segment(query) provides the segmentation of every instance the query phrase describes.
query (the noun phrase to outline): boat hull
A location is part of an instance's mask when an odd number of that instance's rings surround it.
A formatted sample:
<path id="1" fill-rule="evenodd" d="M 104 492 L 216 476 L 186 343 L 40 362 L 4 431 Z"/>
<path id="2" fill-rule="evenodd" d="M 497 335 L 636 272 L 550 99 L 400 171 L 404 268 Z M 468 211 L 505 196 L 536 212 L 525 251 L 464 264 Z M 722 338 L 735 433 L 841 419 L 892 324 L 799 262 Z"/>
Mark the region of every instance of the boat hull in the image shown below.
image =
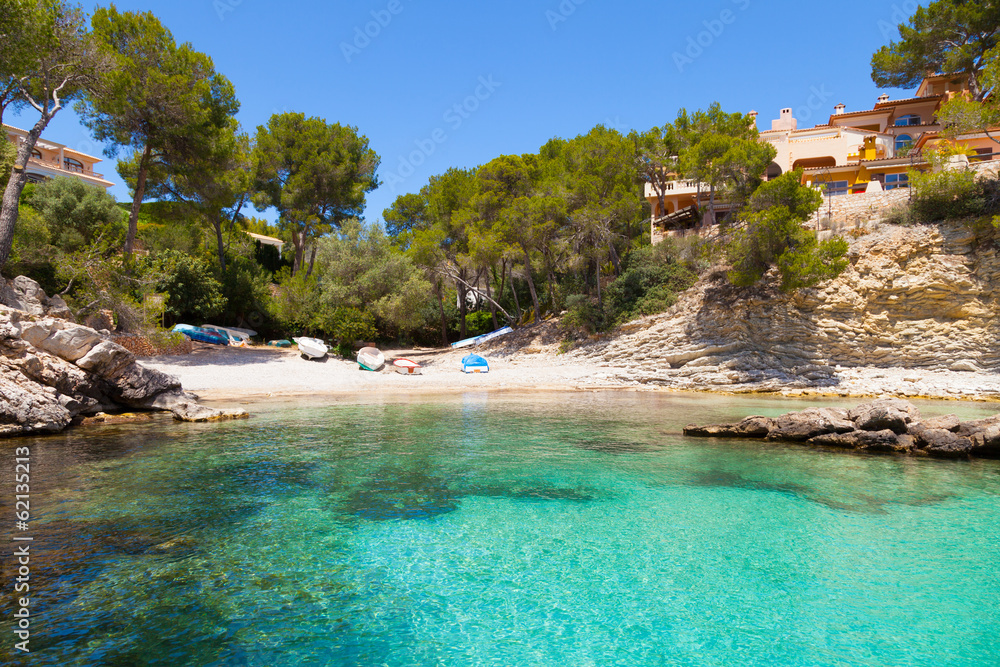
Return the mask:
<path id="1" fill-rule="evenodd" d="M 325 357 L 328 352 L 328 348 L 321 340 L 310 338 L 301 337 L 293 339 L 297 345 L 300 353 L 304 356 L 310 359 L 317 359 Z"/>
<path id="2" fill-rule="evenodd" d="M 194 341 L 225 346 L 229 346 L 229 338 L 214 332 L 190 325 L 178 324 L 173 329 L 174 332 L 181 333 Z"/>
<path id="3" fill-rule="evenodd" d="M 494 339 L 508 334 L 513 332 L 512 328 L 508 326 L 490 333 L 456 342 L 451 345 L 452 348 L 461 348 L 479 345 Z"/>
<path id="4" fill-rule="evenodd" d="M 392 364 L 393 368 L 397 373 L 407 375 L 422 375 L 422 367 L 417 363 L 407 359 L 397 359 Z"/>
<path id="5" fill-rule="evenodd" d="M 375 348 L 367 347 L 369 348 L 363 348 L 358 352 L 357 359 L 360 369 L 365 371 L 376 372 L 380 371 L 385 365 L 385 358 L 382 352 Z"/>

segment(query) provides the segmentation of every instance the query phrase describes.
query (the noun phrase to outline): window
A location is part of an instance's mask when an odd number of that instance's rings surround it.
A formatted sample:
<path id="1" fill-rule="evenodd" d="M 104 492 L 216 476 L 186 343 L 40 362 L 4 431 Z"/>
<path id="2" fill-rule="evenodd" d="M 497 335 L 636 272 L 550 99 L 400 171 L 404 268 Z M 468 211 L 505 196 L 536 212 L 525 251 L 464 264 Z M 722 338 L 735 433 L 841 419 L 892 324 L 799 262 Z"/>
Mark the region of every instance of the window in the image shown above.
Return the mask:
<path id="1" fill-rule="evenodd" d="M 913 146 L 913 140 L 910 134 L 901 134 L 896 137 L 895 142 L 895 150 L 898 155 L 907 151 Z"/>
<path id="2" fill-rule="evenodd" d="M 66 170 L 78 173 L 83 173 L 84 171 L 83 164 L 79 161 L 72 158 L 64 158 L 64 166 Z"/>
<path id="3" fill-rule="evenodd" d="M 908 178 L 908 174 L 904 173 L 899 174 L 887 174 L 885 177 L 884 190 L 892 190 L 894 189 L 909 187 Z"/>
<path id="4" fill-rule="evenodd" d="M 820 185 L 825 185 L 825 189 L 824 193 L 829 196 L 843 195 L 848 193 L 848 181 L 832 181 Z"/>
<path id="5" fill-rule="evenodd" d="M 31 153 L 31 158 L 41 161 L 43 158 L 41 152 L 37 149 L 33 149 Z"/>
<path id="6" fill-rule="evenodd" d="M 923 124 L 920 116 L 913 114 L 909 114 L 897 118 L 894 125 L 898 127 L 907 126 L 917 126 Z"/>

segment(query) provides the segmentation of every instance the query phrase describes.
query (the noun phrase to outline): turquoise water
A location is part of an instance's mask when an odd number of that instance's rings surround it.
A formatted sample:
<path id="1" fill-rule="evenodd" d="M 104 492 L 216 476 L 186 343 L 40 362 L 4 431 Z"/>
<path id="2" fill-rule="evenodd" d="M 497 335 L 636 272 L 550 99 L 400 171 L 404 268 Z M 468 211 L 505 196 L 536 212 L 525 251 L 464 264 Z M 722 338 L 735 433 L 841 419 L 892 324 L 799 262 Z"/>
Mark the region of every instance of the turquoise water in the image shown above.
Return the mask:
<path id="1" fill-rule="evenodd" d="M 29 660 L 9 664 L 53 665 L 789 665 L 997 665 L 1000 660 L 1000 464 L 846 454 L 751 442 L 685 440 L 679 433 L 684 424 L 783 412 L 815 403 L 612 393 L 502 397 L 474 395 L 419 401 L 256 406 L 253 421 L 211 426 L 157 422 L 3 444 L 32 447 L 35 612 Z M 926 414 L 958 410 L 970 418 L 1000 411 L 997 405 L 924 404 Z M 0 625 L 5 660 L 11 644 L 9 625 Z M 10 616 L 10 587 L 5 583 L 4 624 Z M 10 489 L 9 471 L 2 472 L 0 488 Z M 9 559 L 4 560 L 4 581 L 13 576 Z"/>

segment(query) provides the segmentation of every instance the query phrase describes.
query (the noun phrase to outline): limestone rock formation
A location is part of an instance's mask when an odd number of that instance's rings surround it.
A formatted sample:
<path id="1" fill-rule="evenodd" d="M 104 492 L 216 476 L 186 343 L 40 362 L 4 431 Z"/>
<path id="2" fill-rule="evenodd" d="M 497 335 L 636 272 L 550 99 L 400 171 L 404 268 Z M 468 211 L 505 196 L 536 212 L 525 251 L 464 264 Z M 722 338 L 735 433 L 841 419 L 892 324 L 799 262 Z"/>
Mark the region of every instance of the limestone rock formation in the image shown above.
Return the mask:
<path id="1" fill-rule="evenodd" d="M 6 285 L 5 300 L 14 294 L 27 311 L 0 305 L 0 435 L 61 431 L 82 416 L 119 409 L 123 407 L 151 410 L 170 410 L 179 420 L 204 421 L 247 417 L 246 411 L 220 411 L 198 405 L 196 397 L 183 391 L 177 378 L 140 365 L 129 351 L 104 338 L 98 331 L 46 315 L 44 303 L 52 304 L 29 285 L 16 279 Z"/>
<path id="2" fill-rule="evenodd" d="M 827 408 L 811 408 L 772 419 L 764 417 L 749 417 L 737 423 L 705 426 L 690 425 L 684 429 L 684 434 L 693 437 L 753 438 L 865 451 L 903 454 L 912 453 L 942 458 L 965 458 L 969 457 L 1000 458 L 1000 415 L 980 420 L 961 422 L 954 414 L 921 421 L 918 409 L 911 403 L 897 399 L 882 399 L 861 405 L 850 411 Z"/>
<path id="3" fill-rule="evenodd" d="M 1000 322 L 997 305 L 1000 294 L 1000 246 L 992 236 L 978 236 L 964 224 L 907 227 L 887 226 L 851 242 L 850 265 L 841 276 L 817 287 L 786 294 L 776 290 L 775 281 L 753 288 L 732 288 L 721 273 L 704 279 L 684 294 L 670 311 L 625 325 L 617 337 L 581 346 L 568 354 L 623 368 L 642 383 L 688 389 L 714 388 L 729 391 L 778 391 L 793 388 L 836 388 L 845 369 L 877 367 L 933 371 L 1000 371 Z M 907 386 L 885 390 L 920 396 L 919 374 L 910 373 Z"/>

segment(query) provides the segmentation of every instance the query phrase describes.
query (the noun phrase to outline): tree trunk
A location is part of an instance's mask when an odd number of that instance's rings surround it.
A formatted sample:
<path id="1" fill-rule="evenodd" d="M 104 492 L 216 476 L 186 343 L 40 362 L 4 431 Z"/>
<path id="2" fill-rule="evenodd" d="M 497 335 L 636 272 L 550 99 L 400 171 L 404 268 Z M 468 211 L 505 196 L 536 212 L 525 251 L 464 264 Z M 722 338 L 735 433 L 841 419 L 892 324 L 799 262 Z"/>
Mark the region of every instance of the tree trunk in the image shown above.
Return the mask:
<path id="1" fill-rule="evenodd" d="M 596 263 L 596 274 L 597 288 L 598 302 L 599 306 L 603 306 L 601 286 L 601 274 L 600 263 L 599 259 Z"/>
<path id="2" fill-rule="evenodd" d="M 713 182 L 710 186 L 709 213 L 709 226 L 713 226 L 716 224 L 715 205 L 715 186 Z"/>
<path id="3" fill-rule="evenodd" d="M 551 268 L 549 268 L 548 273 L 549 286 L 550 306 L 553 312 L 557 310 L 554 287 L 556 283 L 555 275 Z"/>
<path id="4" fill-rule="evenodd" d="M 302 236 L 298 231 L 292 230 L 291 234 L 294 251 L 292 274 L 291 272 L 292 277 L 298 274 L 303 262 L 304 256 L 304 245 Z"/>
<path id="5" fill-rule="evenodd" d="M 490 301 L 491 314 L 494 330 L 500 329 L 499 328 L 497 317 L 497 308 L 493 298 L 491 285 L 492 279 L 491 273 L 488 269 L 487 271 L 486 290 L 487 296 Z"/>
<path id="6" fill-rule="evenodd" d="M 314 243 L 310 253 L 309 263 L 306 277 L 310 278 L 313 271 L 315 261 L 318 249 L 318 245 Z"/>
<path id="7" fill-rule="evenodd" d="M 137 231 L 137 224 L 141 205 L 144 198 L 149 162 L 151 155 L 151 148 L 147 143 L 141 158 L 137 175 L 137 184 L 129 217 L 128 230 L 124 246 L 124 253 L 127 259 L 131 257 L 134 247 Z"/>
<path id="8" fill-rule="evenodd" d="M 616 272 L 616 276 L 620 276 L 622 272 L 621 262 L 616 249 L 613 241 L 609 241 L 609 245 L 610 255 Z"/>
<path id="9" fill-rule="evenodd" d="M 517 314 L 517 320 L 520 322 L 522 318 L 522 311 L 519 304 L 519 299 L 516 291 L 516 287 L 514 283 L 513 274 L 513 262 L 508 268 L 510 275 L 510 284 Z"/>
<path id="10" fill-rule="evenodd" d="M 461 339 L 465 339 L 467 335 L 466 317 L 468 312 L 468 306 L 467 299 L 468 289 L 464 283 L 466 276 L 463 270 L 459 275 L 463 282 L 456 281 L 456 285 L 458 292 L 460 315 L 460 335 Z"/>
<path id="11" fill-rule="evenodd" d="M 440 322 L 441 328 L 442 344 L 443 348 L 449 346 L 448 336 L 447 319 L 445 309 L 443 304 L 444 298 L 443 289 L 439 282 L 435 281 L 434 286 L 435 292 L 439 302 Z"/>
<path id="12" fill-rule="evenodd" d="M 507 268 L 506 261 L 504 258 L 501 262 L 501 272 L 500 270 L 501 277 L 500 288 L 498 292 L 500 300 L 502 299 L 506 288 L 507 272 Z"/>
<path id="13" fill-rule="evenodd" d="M 213 226 L 216 232 L 217 242 L 217 250 L 221 268 L 223 273 L 226 271 L 225 246 L 223 236 L 222 221 L 220 217 L 213 220 Z"/>
<path id="14" fill-rule="evenodd" d="M 534 311 L 534 320 L 536 323 L 540 321 L 540 311 L 538 298 L 532 276 L 532 269 L 529 252 L 526 247 L 522 246 L 522 249 L 524 253 L 525 267 L 525 273 L 531 295 Z"/>
<path id="15" fill-rule="evenodd" d="M 21 194 L 27 182 L 26 167 L 32 151 L 38 139 L 55 114 L 53 113 L 43 114 L 28 133 L 24 141 L 18 149 L 15 164 L 4 192 L 0 212 L 0 269 L 7 264 L 12 248 L 14 231 L 18 218 L 18 208 Z"/>

